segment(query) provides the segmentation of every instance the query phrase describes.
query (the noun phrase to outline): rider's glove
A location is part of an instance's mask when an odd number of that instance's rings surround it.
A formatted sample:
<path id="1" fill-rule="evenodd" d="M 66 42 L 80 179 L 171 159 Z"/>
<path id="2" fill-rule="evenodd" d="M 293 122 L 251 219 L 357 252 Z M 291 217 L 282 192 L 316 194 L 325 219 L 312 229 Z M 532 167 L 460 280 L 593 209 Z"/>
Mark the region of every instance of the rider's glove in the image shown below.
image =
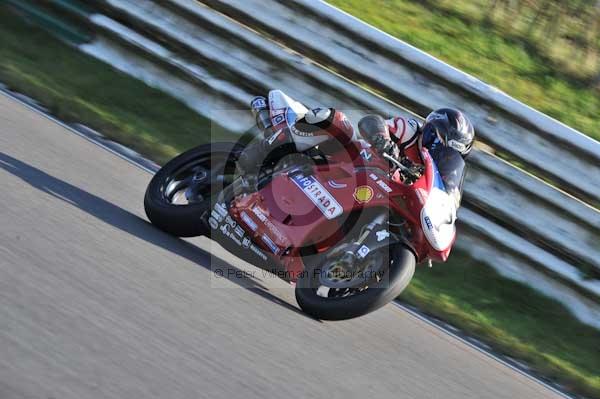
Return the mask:
<path id="1" fill-rule="evenodd" d="M 257 126 L 265 135 L 268 135 L 271 131 L 272 124 L 267 99 L 262 96 L 257 96 L 252 99 L 251 104 L 251 111 L 255 118 Z"/>
<path id="2" fill-rule="evenodd" d="M 261 139 L 248 144 L 242 151 L 239 156 L 238 160 L 238 164 L 242 171 L 243 171 L 247 174 L 256 174 L 260 165 L 264 160 L 268 152 L 268 149 L 266 144 L 266 140 Z"/>
<path id="3" fill-rule="evenodd" d="M 391 155 L 390 152 L 393 148 L 394 145 L 391 140 L 387 138 L 382 135 L 374 135 L 372 138 L 371 143 L 380 154 L 387 153 Z"/>
<path id="4" fill-rule="evenodd" d="M 400 170 L 400 174 L 402 181 L 406 184 L 412 184 L 422 176 L 425 170 L 424 166 L 420 164 L 413 163 L 409 158 L 405 157 L 400 160 L 401 164 L 407 168 L 407 170 Z"/>
<path id="5" fill-rule="evenodd" d="M 381 135 L 377 135 L 372 138 L 371 143 L 375 148 L 379 154 L 384 155 L 382 154 L 387 154 L 396 159 L 399 157 L 399 150 L 396 144 L 389 139 Z M 394 162 L 390 161 L 389 160 L 390 166 L 394 166 Z"/>

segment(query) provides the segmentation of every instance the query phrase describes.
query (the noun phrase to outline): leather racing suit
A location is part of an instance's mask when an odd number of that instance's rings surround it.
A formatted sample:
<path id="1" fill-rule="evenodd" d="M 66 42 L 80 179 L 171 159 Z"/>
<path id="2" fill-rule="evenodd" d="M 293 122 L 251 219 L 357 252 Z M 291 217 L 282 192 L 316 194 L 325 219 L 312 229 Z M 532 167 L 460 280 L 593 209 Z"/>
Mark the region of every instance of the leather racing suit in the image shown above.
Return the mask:
<path id="1" fill-rule="evenodd" d="M 240 157 L 240 166 L 246 171 L 252 171 L 265 156 L 276 147 L 285 148 L 284 152 L 300 152 L 316 146 L 326 148 L 327 143 L 336 142 L 347 148 L 352 141 L 359 139 L 346 115 L 342 112 L 333 108 L 318 108 L 310 110 L 292 99 L 279 90 L 272 90 L 267 97 L 254 97 L 251 106 L 257 121 L 257 125 L 264 133 L 265 139 L 257 143 Z M 427 147 L 438 168 L 447 193 L 452 197 L 456 210 L 460 204 L 465 168 L 465 163 L 460 155 L 437 142 L 423 143 L 420 124 L 413 118 L 397 117 L 385 120 L 378 115 L 367 115 L 358 122 L 359 133 L 380 152 L 384 151 L 397 158 L 408 158 L 413 162 L 420 163 L 420 146 Z M 294 123 L 289 123 L 289 129 L 279 127 L 287 121 L 286 108 L 291 108 L 297 115 L 304 115 Z"/>

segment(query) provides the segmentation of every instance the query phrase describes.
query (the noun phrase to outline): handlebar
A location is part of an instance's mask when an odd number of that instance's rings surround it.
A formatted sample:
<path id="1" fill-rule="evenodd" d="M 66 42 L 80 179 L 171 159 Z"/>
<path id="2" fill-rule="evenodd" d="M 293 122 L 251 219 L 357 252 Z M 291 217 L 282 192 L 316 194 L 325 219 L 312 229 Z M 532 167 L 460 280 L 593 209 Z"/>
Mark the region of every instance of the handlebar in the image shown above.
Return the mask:
<path id="1" fill-rule="evenodd" d="M 390 155 L 386 153 L 383 153 L 382 156 L 388 160 L 393 163 L 399 168 L 407 173 L 411 174 L 410 170 L 395 158 Z"/>
<path id="2" fill-rule="evenodd" d="M 419 179 L 422 175 L 421 173 L 416 173 L 415 171 L 401 163 L 401 162 L 394 157 L 386 153 L 383 153 L 382 156 L 398 167 L 405 175 L 410 177 L 410 178 L 415 180 Z"/>

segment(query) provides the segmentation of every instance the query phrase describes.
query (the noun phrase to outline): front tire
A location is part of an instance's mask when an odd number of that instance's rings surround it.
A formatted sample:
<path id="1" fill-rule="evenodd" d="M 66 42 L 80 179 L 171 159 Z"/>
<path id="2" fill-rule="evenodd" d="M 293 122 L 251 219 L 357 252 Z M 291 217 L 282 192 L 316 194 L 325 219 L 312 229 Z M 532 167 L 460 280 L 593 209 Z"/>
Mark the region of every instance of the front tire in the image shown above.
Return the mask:
<path id="1" fill-rule="evenodd" d="M 349 319 L 361 316 L 376 310 L 395 299 L 408 285 L 414 273 L 416 261 L 413 253 L 400 243 L 380 250 L 387 252 L 389 257 L 387 261 L 389 266 L 385 268 L 384 275 L 380 281 L 373 280 L 369 282 L 368 288 L 347 296 L 323 297 L 319 290 L 323 288 L 323 282 L 319 278 L 325 263 L 329 260 L 327 255 L 319 256 L 306 262 L 305 271 L 297 281 L 295 293 L 297 301 L 303 311 L 317 319 L 328 320 L 340 320 Z M 328 292 L 332 289 L 325 287 Z"/>
<path id="2" fill-rule="evenodd" d="M 209 210 L 211 203 L 211 192 L 218 188 L 222 189 L 225 183 L 215 181 L 214 177 L 215 167 L 223 170 L 216 170 L 218 177 L 234 172 L 237 155 L 242 148 L 240 144 L 226 143 L 210 143 L 193 148 L 176 157 L 163 166 L 154 176 L 150 182 L 146 191 L 144 201 L 145 212 L 149 220 L 160 229 L 175 236 L 184 237 L 189 237 L 209 234 L 209 230 L 201 219 L 202 215 Z M 198 176 L 206 176 L 210 181 L 202 182 L 202 187 L 198 187 Z M 177 203 L 181 197 L 184 203 Z"/>

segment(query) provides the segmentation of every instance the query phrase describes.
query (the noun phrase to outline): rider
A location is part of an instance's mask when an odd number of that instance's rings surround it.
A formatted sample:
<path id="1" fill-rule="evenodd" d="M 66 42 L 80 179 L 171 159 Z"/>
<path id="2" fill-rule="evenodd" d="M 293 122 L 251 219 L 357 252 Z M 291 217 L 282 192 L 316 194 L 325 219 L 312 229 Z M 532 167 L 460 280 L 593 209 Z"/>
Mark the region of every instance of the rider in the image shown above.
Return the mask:
<path id="1" fill-rule="evenodd" d="M 367 115 L 360 120 L 358 125 L 361 135 L 366 139 L 381 153 L 385 152 L 397 158 L 407 157 L 414 162 L 418 161 L 421 146 L 427 148 L 438 169 L 447 193 L 452 197 L 456 210 L 460 205 L 462 190 L 462 185 L 466 168 L 464 160 L 469 154 L 472 148 L 475 136 L 474 127 L 466 115 L 460 111 L 452 108 L 440 108 L 430 113 L 425 120 L 422 126 L 416 120 L 403 117 L 397 117 L 386 120 L 377 115 Z"/>
<path id="2" fill-rule="evenodd" d="M 238 161 L 241 168 L 248 173 L 253 173 L 268 154 L 277 151 L 282 155 L 289 153 L 300 152 L 325 143 L 337 142 L 345 147 L 355 139 L 355 134 L 351 123 L 343 112 L 330 108 L 317 108 L 310 110 L 301 118 L 291 125 L 289 129 L 282 129 L 274 131 L 273 121 L 283 123 L 286 119 L 283 109 L 275 116 L 271 109 L 276 109 L 287 104 L 295 104 L 306 111 L 305 107 L 291 99 L 280 90 L 272 90 L 269 94 L 269 98 L 258 96 L 251 101 L 251 108 L 256 120 L 257 127 L 264 133 L 264 139 L 247 146 Z"/>
<path id="3" fill-rule="evenodd" d="M 456 210 L 460 204 L 462 184 L 465 170 L 464 158 L 470 153 L 475 135 L 473 125 L 462 112 L 451 108 L 441 108 L 429 114 L 422 126 L 414 119 L 398 117 L 386 120 L 377 115 L 367 115 L 358 122 L 359 131 L 363 137 L 381 153 L 387 153 L 397 159 L 406 158 L 416 161 L 421 147 L 425 146 L 436 163 L 447 192 L 454 200 Z M 269 101 L 264 97 L 255 97 L 250 104 L 258 126 L 264 133 L 265 139 L 247 147 L 240 157 L 239 162 L 241 168 L 248 174 L 255 173 L 257 167 L 272 150 L 277 149 L 286 153 L 302 151 L 321 144 L 337 141 L 344 146 L 349 146 L 356 137 L 353 127 L 343 112 L 330 108 L 317 108 L 309 111 L 288 130 L 284 129 L 273 132 L 272 119 L 269 104 L 283 98 L 290 100 L 284 93 L 278 90 L 274 90 L 269 93 Z"/>

